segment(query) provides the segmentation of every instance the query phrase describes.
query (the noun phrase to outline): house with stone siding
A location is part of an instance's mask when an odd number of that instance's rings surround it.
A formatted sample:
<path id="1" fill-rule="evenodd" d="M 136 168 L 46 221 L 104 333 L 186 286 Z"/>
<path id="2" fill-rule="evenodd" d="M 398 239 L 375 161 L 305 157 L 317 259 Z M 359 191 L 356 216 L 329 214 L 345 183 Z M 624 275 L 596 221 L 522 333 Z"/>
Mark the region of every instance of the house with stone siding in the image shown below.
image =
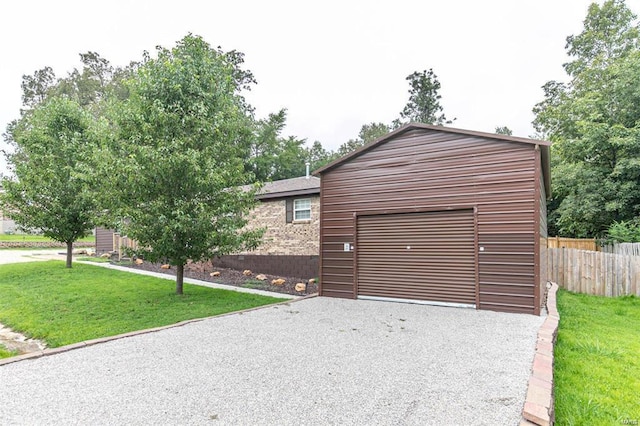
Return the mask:
<path id="1" fill-rule="evenodd" d="M 265 183 L 257 196 L 259 203 L 250 214 L 247 227 L 251 229 L 266 228 L 262 243 L 256 250 L 222 256 L 212 260 L 216 267 L 236 269 L 240 270 L 249 269 L 267 274 L 302 277 L 306 278 L 317 277 L 319 268 L 320 179 L 314 176 L 305 176 Z M 118 250 L 118 236 L 114 237 L 114 231 L 98 228 L 96 232 L 96 252 L 101 253 Z"/>
<path id="2" fill-rule="evenodd" d="M 257 197 L 260 202 L 250 215 L 247 227 L 251 229 L 266 228 L 262 243 L 256 250 L 223 256 L 213 261 L 216 266 L 237 269 L 249 269 L 268 274 L 311 278 L 317 276 L 319 265 L 319 243 L 320 179 L 314 176 L 293 178 L 265 183 Z"/>

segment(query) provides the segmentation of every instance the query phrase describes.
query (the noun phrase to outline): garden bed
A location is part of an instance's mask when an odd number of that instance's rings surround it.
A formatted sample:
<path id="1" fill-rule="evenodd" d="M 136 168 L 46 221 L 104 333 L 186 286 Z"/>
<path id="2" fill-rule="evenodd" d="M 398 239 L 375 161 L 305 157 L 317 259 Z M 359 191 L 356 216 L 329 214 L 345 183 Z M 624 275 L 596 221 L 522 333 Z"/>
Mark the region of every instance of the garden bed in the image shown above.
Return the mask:
<path id="1" fill-rule="evenodd" d="M 200 263 L 191 263 L 185 266 L 185 277 L 221 284 L 239 287 L 257 289 L 279 293 L 303 296 L 316 293 L 318 292 L 318 283 L 311 283 L 306 279 L 295 277 L 289 277 L 264 274 L 267 279 L 262 281 L 255 278 L 262 273 L 259 271 L 252 271 L 250 276 L 243 275 L 243 271 L 224 268 L 215 268 L 211 262 L 202 262 Z M 144 262 L 139 265 L 134 263 L 126 262 L 119 265 L 142 270 L 167 274 L 175 276 L 176 271 L 173 266 L 169 269 L 162 269 L 160 263 L 156 263 Z M 303 291 L 296 291 L 295 287 L 299 283 L 305 283 L 307 288 Z M 271 282 L 277 279 L 283 279 L 286 281 L 281 285 L 275 285 Z M 220 272 L 220 276 L 210 276 L 214 272 Z"/>

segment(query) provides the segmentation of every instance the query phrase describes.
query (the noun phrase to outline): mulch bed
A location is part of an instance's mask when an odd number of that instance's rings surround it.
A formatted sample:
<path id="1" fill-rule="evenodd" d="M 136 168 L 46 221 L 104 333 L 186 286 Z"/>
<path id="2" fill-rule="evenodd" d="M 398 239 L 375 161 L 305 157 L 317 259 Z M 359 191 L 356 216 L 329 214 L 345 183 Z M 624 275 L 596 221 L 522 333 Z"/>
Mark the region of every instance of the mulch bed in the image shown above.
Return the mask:
<path id="1" fill-rule="evenodd" d="M 309 284 L 307 280 L 297 277 L 289 277 L 264 274 L 267 278 L 264 282 L 254 278 L 262 272 L 253 270 L 251 276 L 245 276 L 242 271 L 232 269 L 220 268 L 216 268 L 209 262 L 204 262 L 200 263 L 192 263 L 185 266 L 184 277 L 233 286 L 256 289 L 280 293 L 302 296 L 319 292 L 317 283 Z M 175 276 L 176 272 L 174 266 L 169 269 L 162 269 L 160 263 L 143 262 L 142 264 L 138 265 L 134 263 L 124 262 L 119 265 L 142 270 L 167 274 Z M 306 283 L 306 289 L 303 293 L 295 290 L 296 283 Z M 281 285 L 275 285 L 271 284 L 272 280 L 279 279 L 284 279 L 285 283 Z M 220 272 L 219 276 L 212 277 L 210 274 L 215 271 Z"/>

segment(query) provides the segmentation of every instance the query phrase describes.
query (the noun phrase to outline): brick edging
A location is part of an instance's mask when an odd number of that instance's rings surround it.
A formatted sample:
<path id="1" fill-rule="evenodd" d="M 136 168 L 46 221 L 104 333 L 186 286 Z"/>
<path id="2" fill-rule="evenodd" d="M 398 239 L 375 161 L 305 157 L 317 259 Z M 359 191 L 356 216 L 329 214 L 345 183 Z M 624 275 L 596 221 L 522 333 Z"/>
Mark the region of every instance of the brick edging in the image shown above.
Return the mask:
<path id="1" fill-rule="evenodd" d="M 50 348 L 21 355 L 0 359 L 0 367 L 9 364 L 30 359 L 34 359 L 66 352 L 73 350 L 134 336 L 146 334 L 183 326 L 189 324 L 199 322 L 210 319 L 245 313 L 274 306 L 285 305 L 307 299 L 317 297 L 319 293 L 315 293 L 309 295 L 277 303 L 269 304 L 207 317 L 191 319 L 164 326 L 141 330 L 134 331 L 106 337 L 93 339 L 75 343 L 55 348 Z"/>
<path id="2" fill-rule="evenodd" d="M 554 414 L 553 383 L 554 345 L 556 341 L 559 321 L 559 316 L 556 303 L 556 294 L 559 286 L 555 283 L 550 283 L 547 293 L 547 316 L 538 332 L 535 352 L 532 369 L 528 384 L 528 388 L 522 415 L 520 426 L 531 425 L 545 426 L 554 424 L 555 420 Z"/>

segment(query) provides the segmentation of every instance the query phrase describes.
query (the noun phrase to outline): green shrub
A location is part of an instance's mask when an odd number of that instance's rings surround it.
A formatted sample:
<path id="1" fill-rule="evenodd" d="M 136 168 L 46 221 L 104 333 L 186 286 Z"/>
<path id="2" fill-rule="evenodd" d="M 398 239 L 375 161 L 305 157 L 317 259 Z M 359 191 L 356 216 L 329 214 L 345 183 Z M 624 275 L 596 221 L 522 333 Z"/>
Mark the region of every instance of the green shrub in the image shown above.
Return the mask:
<path id="1" fill-rule="evenodd" d="M 614 222 L 608 229 L 606 241 L 608 243 L 625 243 L 640 242 L 640 216 L 630 221 L 626 221 Z"/>

